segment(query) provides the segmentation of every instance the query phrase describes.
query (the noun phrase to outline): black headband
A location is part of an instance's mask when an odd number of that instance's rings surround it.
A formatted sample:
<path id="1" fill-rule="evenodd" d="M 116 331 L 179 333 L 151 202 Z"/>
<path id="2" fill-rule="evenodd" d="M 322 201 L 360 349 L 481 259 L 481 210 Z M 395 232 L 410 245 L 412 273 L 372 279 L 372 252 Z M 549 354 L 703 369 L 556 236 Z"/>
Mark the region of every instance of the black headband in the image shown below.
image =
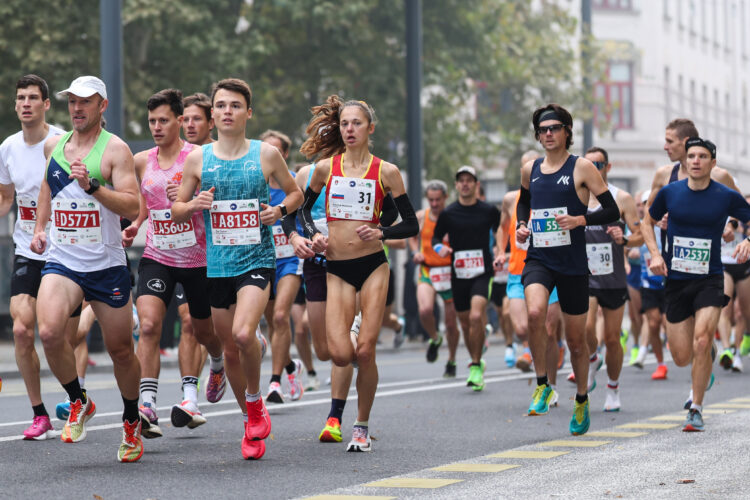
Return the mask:
<path id="1" fill-rule="evenodd" d="M 559 116 L 555 110 L 550 109 L 543 112 L 539 117 L 537 123 L 537 128 L 542 121 L 551 120 L 557 120 L 564 124 L 564 120 Z"/>
<path id="2" fill-rule="evenodd" d="M 710 152 L 712 160 L 716 158 L 716 146 L 713 142 L 697 137 L 692 137 L 687 140 L 685 147 L 686 151 L 695 146 L 699 146 L 706 149 Z"/>

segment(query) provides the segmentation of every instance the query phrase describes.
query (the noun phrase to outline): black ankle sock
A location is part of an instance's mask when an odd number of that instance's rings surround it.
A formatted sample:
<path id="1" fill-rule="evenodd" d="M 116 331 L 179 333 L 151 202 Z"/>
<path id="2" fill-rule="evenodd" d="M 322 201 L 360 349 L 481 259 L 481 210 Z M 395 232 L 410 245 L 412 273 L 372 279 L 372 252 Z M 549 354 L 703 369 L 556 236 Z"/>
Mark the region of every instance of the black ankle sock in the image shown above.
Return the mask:
<path id="1" fill-rule="evenodd" d="M 279 383 L 281 382 L 281 375 L 279 374 L 272 374 L 270 381 L 272 383 L 276 382 Z"/>
<path id="2" fill-rule="evenodd" d="M 473 362 L 469 365 L 472 366 L 477 366 L 481 367 L 481 363 L 475 363 Z"/>
<path id="3" fill-rule="evenodd" d="M 296 369 L 296 363 L 295 365 L 294 361 L 291 361 L 285 368 L 288 374 L 293 374 Z"/>
<path id="4" fill-rule="evenodd" d="M 316 371 L 314 370 L 308 370 L 308 375 L 313 377 L 316 376 Z"/>
<path id="5" fill-rule="evenodd" d="M 32 406 L 33 413 L 34 411 L 34 416 L 37 417 L 49 416 L 47 412 L 43 403 L 38 404 L 40 405 Z"/>
<path id="6" fill-rule="evenodd" d="M 62 384 L 64 389 L 68 395 L 71 402 L 74 402 L 80 399 L 84 404 L 86 401 L 86 396 L 81 387 L 79 381 L 76 376 L 72 381 L 66 384 Z"/>
<path id="7" fill-rule="evenodd" d="M 576 394 L 575 399 L 579 404 L 585 403 L 588 399 L 588 395 L 587 394 L 581 395 L 580 394 Z"/>
<path id="8" fill-rule="evenodd" d="M 138 398 L 131 400 L 127 399 L 123 396 L 122 398 L 124 406 L 123 415 L 122 420 L 130 422 L 136 422 L 139 417 L 138 408 Z"/>
<path id="9" fill-rule="evenodd" d="M 542 375 L 544 376 L 537 376 L 537 385 L 548 385 L 548 379 L 547 375 Z"/>
<path id="10" fill-rule="evenodd" d="M 331 399 L 331 408 L 329 413 L 328 418 L 333 417 L 337 418 L 341 423 L 344 409 L 345 408 L 346 400 L 342 399 Z"/>

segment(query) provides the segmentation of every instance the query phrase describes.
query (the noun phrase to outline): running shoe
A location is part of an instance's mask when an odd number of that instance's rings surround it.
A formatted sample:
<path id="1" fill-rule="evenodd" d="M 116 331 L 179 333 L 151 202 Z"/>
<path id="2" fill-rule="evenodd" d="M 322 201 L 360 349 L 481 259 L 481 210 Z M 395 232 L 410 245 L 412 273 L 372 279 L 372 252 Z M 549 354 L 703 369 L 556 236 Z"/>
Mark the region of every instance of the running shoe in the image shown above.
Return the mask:
<path id="1" fill-rule="evenodd" d="M 314 391 L 319 389 L 320 387 L 320 382 L 316 375 L 310 375 L 308 374 L 307 378 L 307 382 L 305 385 L 304 390 L 307 391 Z"/>
<path id="2" fill-rule="evenodd" d="M 636 358 L 636 359 L 633 364 L 636 368 L 643 369 L 645 365 L 645 360 L 648 353 L 648 349 L 646 348 L 640 349 L 640 347 Z"/>
<path id="3" fill-rule="evenodd" d="M 326 422 L 324 429 L 320 432 L 319 437 L 320 442 L 342 442 L 342 436 L 340 422 L 336 417 L 329 417 Z"/>
<path id="4" fill-rule="evenodd" d="M 267 351 L 268 346 L 268 342 L 266 338 L 263 334 L 259 326 L 256 329 L 256 337 L 260 343 L 261 345 L 261 360 L 264 358 Z"/>
<path id="5" fill-rule="evenodd" d="M 171 414 L 171 422 L 174 427 L 182 427 L 187 426 L 190 430 L 204 424 L 207 420 L 201 413 L 196 403 L 185 399 L 181 404 L 176 404 L 172 407 Z"/>
<path id="6" fill-rule="evenodd" d="M 142 426 L 141 427 L 141 432 L 143 437 L 149 439 L 157 438 L 164 436 L 158 424 L 158 417 L 154 409 L 148 404 L 144 404 L 139 407 L 139 414 Z"/>
<path id="7" fill-rule="evenodd" d="M 565 351 L 566 353 L 565 346 L 561 343 L 558 347 L 559 351 L 558 360 L 558 364 L 557 369 L 560 370 L 564 366 L 565 358 Z"/>
<path id="8" fill-rule="evenodd" d="M 659 364 L 656 369 L 651 376 L 652 380 L 665 380 L 667 379 L 667 375 L 668 369 L 666 365 L 667 364 Z"/>
<path id="9" fill-rule="evenodd" d="M 629 336 L 629 331 L 626 329 L 621 329 L 620 337 L 620 341 L 623 352 L 627 352 L 627 343 Z"/>
<path id="10" fill-rule="evenodd" d="M 127 420 L 123 422 L 123 438 L 118 450 L 118 460 L 121 462 L 134 462 L 140 459 L 143 454 L 143 445 L 141 437 L 141 433 L 142 423 L 139 419 L 132 423 L 128 422 Z"/>
<path id="11" fill-rule="evenodd" d="M 242 455 L 245 460 L 257 460 L 261 458 L 265 453 L 266 449 L 265 440 L 252 440 L 247 438 L 247 436 L 243 436 L 243 439 L 241 445 L 241 449 Z"/>
<path id="12" fill-rule="evenodd" d="M 515 353 L 515 349 L 513 345 L 507 345 L 505 351 L 505 362 L 508 368 L 512 368 L 515 366 L 516 358 Z"/>
<path id="13" fill-rule="evenodd" d="M 740 355 L 735 355 L 733 360 L 732 371 L 734 372 L 741 373 L 743 370 L 743 366 L 742 362 L 741 357 Z"/>
<path id="14" fill-rule="evenodd" d="M 56 405 L 56 415 L 59 420 L 66 421 L 70 412 L 70 400 L 68 396 L 66 396 L 65 401 L 61 402 Z"/>
<path id="15" fill-rule="evenodd" d="M 619 388 L 612 388 L 608 386 L 606 390 L 606 399 L 604 407 L 604 412 L 620 412 L 621 404 L 619 396 Z"/>
<path id="16" fill-rule="evenodd" d="M 394 333 L 394 337 L 393 344 L 395 349 L 399 349 L 405 340 L 404 329 L 405 331 L 405 321 L 403 317 L 398 317 L 397 320 L 400 326 L 400 330 Z"/>
<path id="17" fill-rule="evenodd" d="M 279 382 L 271 382 L 267 393 L 266 400 L 269 403 L 275 403 L 280 404 L 284 403 L 284 401 L 282 393 L 281 386 Z"/>
<path id="18" fill-rule="evenodd" d="M 558 392 L 554 389 L 556 388 L 552 387 L 552 395 L 549 402 L 549 407 L 557 407 L 558 405 L 559 397 Z"/>
<path id="19" fill-rule="evenodd" d="M 482 354 L 486 353 L 490 346 L 489 337 L 495 332 L 490 324 L 486 324 L 485 327 L 485 336 L 483 345 Z"/>
<path id="20" fill-rule="evenodd" d="M 354 335 L 358 336 L 361 324 L 362 319 L 361 312 L 355 316 L 349 332 L 354 333 Z"/>
<path id="21" fill-rule="evenodd" d="M 92 399 L 88 397 L 86 403 L 82 403 L 80 399 L 71 403 L 71 408 L 70 413 L 61 433 L 61 439 L 63 442 L 74 443 L 84 440 L 86 436 L 86 429 L 85 424 L 96 414 L 96 407 Z"/>
<path id="22" fill-rule="evenodd" d="M 570 421 L 569 429 L 572 435 L 583 435 L 588 431 L 590 424 L 589 400 L 587 399 L 584 403 L 574 402 L 574 411 Z"/>
<path id="23" fill-rule="evenodd" d="M 299 400 L 302 396 L 304 392 L 304 388 L 302 384 L 302 372 L 303 368 L 301 360 L 295 359 L 293 361 L 295 365 L 295 371 L 291 374 L 287 374 L 287 378 L 289 385 L 289 392 L 290 400 L 295 401 Z"/>
<path id="24" fill-rule="evenodd" d="M 575 384 L 576 382 L 575 376 L 575 372 L 571 372 L 566 379 L 569 382 Z"/>
<path id="25" fill-rule="evenodd" d="M 428 348 L 426 354 L 426 359 L 428 363 L 434 363 L 438 359 L 439 353 L 439 349 L 442 344 L 443 340 L 443 336 L 439 335 L 438 336 L 437 340 L 430 339 L 428 343 Z"/>
<path id="26" fill-rule="evenodd" d="M 750 333 L 744 333 L 743 336 L 740 347 L 740 355 L 743 356 L 747 356 L 750 352 Z"/>
<path id="27" fill-rule="evenodd" d="M 456 363 L 453 361 L 449 361 L 446 363 L 445 370 L 443 376 L 443 378 L 455 378 L 456 376 Z"/>
<path id="28" fill-rule="evenodd" d="M 637 358 L 638 360 L 639 350 L 639 346 L 635 346 L 631 348 L 629 366 L 631 366 L 635 365 Z"/>
<path id="29" fill-rule="evenodd" d="M 690 408 L 688 412 L 684 426 L 682 430 L 685 432 L 702 432 L 704 429 L 704 423 L 700 412 L 696 409 Z"/>
<path id="30" fill-rule="evenodd" d="M 251 440 L 262 440 L 267 438 L 271 431 L 271 420 L 262 398 L 254 402 L 246 402 L 248 420 L 245 433 L 246 437 Z"/>
<path id="31" fill-rule="evenodd" d="M 478 365 L 472 364 L 470 367 L 470 373 L 467 379 L 467 386 L 471 387 L 475 391 L 482 391 L 485 385 L 483 374 L 484 370 L 482 365 Z"/>
<path id="32" fill-rule="evenodd" d="M 691 388 L 688 399 L 684 402 L 683 408 L 688 411 L 691 407 L 693 400 L 693 392 L 692 388 Z M 706 389 L 706 391 L 709 391 L 712 387 L 714 383 L 715 379 L 715 377 L 713 373 L 711 373 L 710 379 Z"/>
<path id="33" fill-rule="evenodd" d="M 552 388 L 549 385 L 546 384 L 542 385 L 537 385 L 533 394 L 531 403 L 528 410 L 528 415 L 531 416 L 542 415 L 548 413 L 549 409 L 549 405 L 553 396 Z"/>
<path id="34" fill-rule="evenodd" d="M 731 369 L 733 361 L 734 356 L 730 348 L 726 348 L 722 353 L 719 359 L 720 365 L 726 370 Z"/>
<path id="35" fill-rule="evenodd" d="M 368 452 L 372 451 L 371 440 L 368 434 L 368 428 L 366 427 L 355 425 L 353 428 L 353 435 L 351 440 L 347 447 L 347 452 Z"/>
<path id="36" fill-rule="evenodd" d="M 595 360 L 591 361 L 589 365 L 588 380 L 588 386 L 587 390 L 590 394 L 596 387 L 596 382 L 595 377 L 597 372 L 599 371 L 603 364 L 603 360 L 601 355 L 597 354 Z"/>
<path id="37" fill-rule="evenodd" d="M 206 400 L 212 403 L 216 403 L 221 400 L 226 390 L 227 381 L 224 366 L 218 371 L 210 370 L 208 382 L 206 385 Z"/>
<path id="38" fill-rule="evenodd" d="M 532 363 L 532 358 L 529 352 L 524 352 L 516 361 L 516 368 L 520 369 L 521 371 L 526 373 L 531 371 Z"/>
<path id="39" fill-rule="evenodd" d="M 24 440 L 44 440 L 48 439 L 48 432 L 54 430 L 51 424 L 49 416 L 45 415 L 43 416 L 35 416 L 31 425 L 23 432 Z"/>

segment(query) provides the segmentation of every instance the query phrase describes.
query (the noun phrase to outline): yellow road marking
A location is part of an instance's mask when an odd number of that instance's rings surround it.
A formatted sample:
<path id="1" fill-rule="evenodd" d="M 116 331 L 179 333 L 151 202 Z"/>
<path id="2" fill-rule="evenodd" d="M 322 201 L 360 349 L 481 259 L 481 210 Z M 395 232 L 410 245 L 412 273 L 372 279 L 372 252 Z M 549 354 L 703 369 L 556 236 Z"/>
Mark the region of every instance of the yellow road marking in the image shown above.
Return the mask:
<path id="1" fill-rule="evenodd" d="M 597 447 L 612 443 L 612 441 L 581 440 L 555 440 L 539 443 L 538 446 L 557 447 Z"/>
<path id="2" fill-rule="evenodd" d="M 718 408 L 739 409 L 750 409 L 750 404 L 740 403 L 716 403 L 707 406 L 710 408 Z"/>
<path id="3" fill-rule="evenodd" d="M 731 403 L 750 403 L 750 398 L 746 397 L 742 397 L 740 398 L 735 398 L 728 401 Z"/>
<path id="4" fill-rule="evenodd" d="M 448 472 L 482 472 L 495 473 L 519 467 L 521 465 L 507 464 L 491 464 L 485 463 L 481 464 L 465 463 L 454 463 L 433 468 L 432 470 Z"/>
<path id="5" fill-rule="evenodd" d="M 434 489 L 439 488 L 464 481 L 459 479 L 440 479 L 418 478 L 390 478 L 364 484 L 367 487 L 394 488 L 413 488 Z"/>
<path id="6" fill-rule="evenodd" d="M 666 421 L 673 421 L 682 422 L 686 419 L 684 414 L 678 414 L 676 415 L 662 415 L 650 418 L 649 420 Z M 707 415 L 704 415 L 702 418 L 707 419 L 711 417 Z"/>
<path id="7" fill-rule="evenodd" d="M 703 416 L 710 415 L 710 414 L 719 415 L 728 414 L 736 412 L 738 410 L 732 409 L 717 409 L 705 408 L 702 412 Z"/>
<path id="8" fill-rule="evenodd" d="M 587 433 L 587 436 L 601 437 L 620 438 L 631 438 L 643 436 L 649 434 L 646 432 L 620 431 L 595 431 Z"/>
<path id="9" fill-rule="evenodd" d="M 618 428 L 627 429 L 651 429 L 658 430 L 671 429 L 679 426 L 679 424 L 667 423 L 630 423 L 617 426 Z"/>
<path id="10" fill-rule="evenodd" d="M 570 451 L 543 451 L 521 450 L 509 450 L 504 452 L 488 455 L 488 457 L 495 458 L 507 458 L 530 459 L 548 459 L 563 455 L 570 453 Z"/>
<path id="11" fill-rule="evenodd" d="M 386 496 L 377 496 L 355 495 L 319 495 L 311 497 L 307 497 L 307 500 L 394 500 L 398 497 Z"/>

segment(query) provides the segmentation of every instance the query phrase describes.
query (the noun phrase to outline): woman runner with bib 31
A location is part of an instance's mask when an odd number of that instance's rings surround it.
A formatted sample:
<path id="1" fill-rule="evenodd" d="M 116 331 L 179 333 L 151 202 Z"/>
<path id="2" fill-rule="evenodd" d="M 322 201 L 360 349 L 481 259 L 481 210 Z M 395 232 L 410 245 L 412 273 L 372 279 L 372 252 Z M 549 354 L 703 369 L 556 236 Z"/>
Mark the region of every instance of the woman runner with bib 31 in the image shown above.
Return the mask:
<path id="1" fill-rule="evenodd" d="M 384 311 L 389 274 L 382 239 L 404 239 L 417 234 L 418 226 L 415 214 L 404 188 L 402 177 L 397 167 L 374 156 L 369 151 L 370 137 L 375 127 L 373 110 L 363 101 L 343 101 L 336 95 L 329 97 L 324 104 L 313 108 L 313 118 L 307 128 L 308 138 L 300 150 L 309 158 L 319 158 L 306 193 L 301 212 L 301 219 L 313 252 L 327 254 L 327 302 L 338 306 L 326 308 L 327 341 L 331 357 L 336 366 L 346 366 L 356 359 L 358 366 L 356 385 L 358 394 L 358 415 L 347 451 L 371 451 L 371 442 L 368 431 L 368 421 L 378 382 L 378 373 L 375 361 L 375 349 Z M 386 192 L 392 193 L 403 221 L 391 227 L 380 227 L 380 213 Z M 323 187 L 326 188 L 326 217 L 328 224 L 328 236 L 324 236 L 315 226 L 311 210 Z M 354 346 L 348 330 L 356 313 L 356 292 L 360 292 L 362 323 Z"/>

